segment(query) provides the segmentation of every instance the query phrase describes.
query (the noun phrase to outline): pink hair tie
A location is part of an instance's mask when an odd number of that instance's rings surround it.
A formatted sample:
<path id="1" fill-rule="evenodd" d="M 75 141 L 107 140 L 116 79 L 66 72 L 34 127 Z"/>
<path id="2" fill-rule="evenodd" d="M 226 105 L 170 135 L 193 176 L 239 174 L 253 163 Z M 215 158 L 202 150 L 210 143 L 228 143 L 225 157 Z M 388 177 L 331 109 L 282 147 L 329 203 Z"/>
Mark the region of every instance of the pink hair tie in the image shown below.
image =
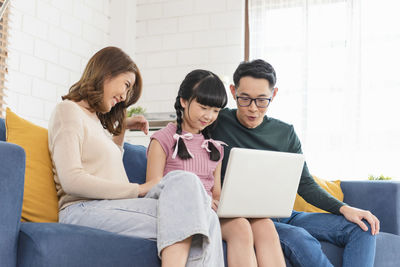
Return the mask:
<path id="1" fill-rule="evenodd" d="M 209 142 L 210 143 L 214 144 L 214 146 L 219 147 L 222 145 L 228 146 L 227 145 L 227 144 L 221 141 L 219 141 L 211 139 L 208 139 L 204 140 L 201 146 L 203 148 L 208 152 L 212 152 L 211 151 L 208 147 Z"/>
<path id="2" fill-rule="evenodd" d="M 179 139 L 188 140 L 189 140 L 193 139 L 193 135 L 190 133 L 188 133 L 181 135 L 175 133 L 173 136 L 174 139 L 177 140 L 177 143 L 174 151 L 172 157 L 172 159 L 175 159 L 178 152 Z M 187 149 L 188 152 L 191 157 L 194 158 L 194 155 Z"/>

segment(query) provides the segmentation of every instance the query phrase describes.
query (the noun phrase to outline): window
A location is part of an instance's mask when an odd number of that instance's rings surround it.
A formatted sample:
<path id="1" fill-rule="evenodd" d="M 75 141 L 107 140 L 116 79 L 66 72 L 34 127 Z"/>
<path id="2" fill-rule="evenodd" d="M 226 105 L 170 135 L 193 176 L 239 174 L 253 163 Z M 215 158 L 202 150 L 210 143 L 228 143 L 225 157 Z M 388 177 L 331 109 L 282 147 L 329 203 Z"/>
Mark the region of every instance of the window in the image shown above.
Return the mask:
<path id="1" fill-rule="evenodd" d="M 5 117 L 5 96 L 6 98 L 5 91 L 5 78 L 7 71 L 6 58 L 7 60 L 7 43 L 8 21 L 8 10 L 7 6 L 9 1 L 0 0 L 0 11 L 1 9 L 0 15 L 2 15 L 0 22 L 0 117 Z"/>
<path id="2" fill-rule="evenodd" d="M 369 174 L 382 175 L 400 178 L 400 169 L 396 165 L 397 152 L 400 151 L 400 106 L 397 102 L 400 97 L 400 77 L 398 73 L 400 58 L 400 17 L 397 13 L 400 3 L 395 0 L 249 0 L 249 59 L 262 58 L 274 65 L 277 72 L 278 96 L 270 106 L 269 115 L 293 124 L 301 140 L 310 170 L 314 174 L 333 179 L 366 179 Z"/>

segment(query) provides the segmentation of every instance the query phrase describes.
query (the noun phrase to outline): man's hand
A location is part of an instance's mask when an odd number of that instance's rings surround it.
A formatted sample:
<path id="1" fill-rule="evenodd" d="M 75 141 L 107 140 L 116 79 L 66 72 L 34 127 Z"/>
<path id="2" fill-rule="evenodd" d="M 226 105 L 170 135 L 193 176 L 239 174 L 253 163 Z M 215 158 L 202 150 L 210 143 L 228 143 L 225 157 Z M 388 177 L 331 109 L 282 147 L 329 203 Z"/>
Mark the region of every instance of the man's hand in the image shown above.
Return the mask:
<path id="1" fill-rule="evenodd" d="M 367 232 L 368 228 L 364 222 L 361 220 L 364 219 L 370 224 L 371 228 L 371 234 L 374 235 L 378 234 L 380 230 L 380 223 L 377 217 L 373 215 L 370 211 L 359 209 L 352 207 L 344 205 L 339 210 L 348 221 L 358 224 L 360 228 Z"/>
<path id="2" fill-rule="evenodd" d="M 149 124 L 145 117 L 142 115 L 135 115 L 137 116 L 127 117 L 125 121 L 126 129 L 135 130 L 140 130 L 144 132 L 147 136 L 149 129 Z"/>

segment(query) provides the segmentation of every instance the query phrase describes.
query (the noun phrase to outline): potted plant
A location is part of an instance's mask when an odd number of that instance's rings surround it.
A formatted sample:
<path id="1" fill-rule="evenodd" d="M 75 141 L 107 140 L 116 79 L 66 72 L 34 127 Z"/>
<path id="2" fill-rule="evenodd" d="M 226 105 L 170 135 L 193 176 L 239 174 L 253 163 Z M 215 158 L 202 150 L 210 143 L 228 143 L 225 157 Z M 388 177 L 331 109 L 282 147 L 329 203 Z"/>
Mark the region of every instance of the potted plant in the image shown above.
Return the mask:
<path id="1" fill-rule="evenodd" d="M 134 106 L 130 107 L 127 111 L 127 116 L 130 117 L 136 115 L 143 115 L 145 113 L 146 109 L 140 106 Z"/>
<path id="2" fill-rule="evenodd" d="M 387 176 L 386 177 L 381 174 L 380 176 L 369 175 L 368 178 L 368 180 L 392 180 L 392 178 Z"/>

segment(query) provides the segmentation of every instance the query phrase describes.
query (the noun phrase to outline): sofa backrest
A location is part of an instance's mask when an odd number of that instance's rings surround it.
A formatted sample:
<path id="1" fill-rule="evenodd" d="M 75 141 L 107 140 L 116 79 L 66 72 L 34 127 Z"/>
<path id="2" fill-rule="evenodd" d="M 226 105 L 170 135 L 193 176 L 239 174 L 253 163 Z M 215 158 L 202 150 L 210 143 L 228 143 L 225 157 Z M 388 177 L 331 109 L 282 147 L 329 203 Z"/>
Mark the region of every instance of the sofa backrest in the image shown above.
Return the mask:
<path id="1" fill-rule="evenodd" d="M 4 119 L 0 118 L 0 141 L 6 141 L 6 132 L 5 123 Z"/>

